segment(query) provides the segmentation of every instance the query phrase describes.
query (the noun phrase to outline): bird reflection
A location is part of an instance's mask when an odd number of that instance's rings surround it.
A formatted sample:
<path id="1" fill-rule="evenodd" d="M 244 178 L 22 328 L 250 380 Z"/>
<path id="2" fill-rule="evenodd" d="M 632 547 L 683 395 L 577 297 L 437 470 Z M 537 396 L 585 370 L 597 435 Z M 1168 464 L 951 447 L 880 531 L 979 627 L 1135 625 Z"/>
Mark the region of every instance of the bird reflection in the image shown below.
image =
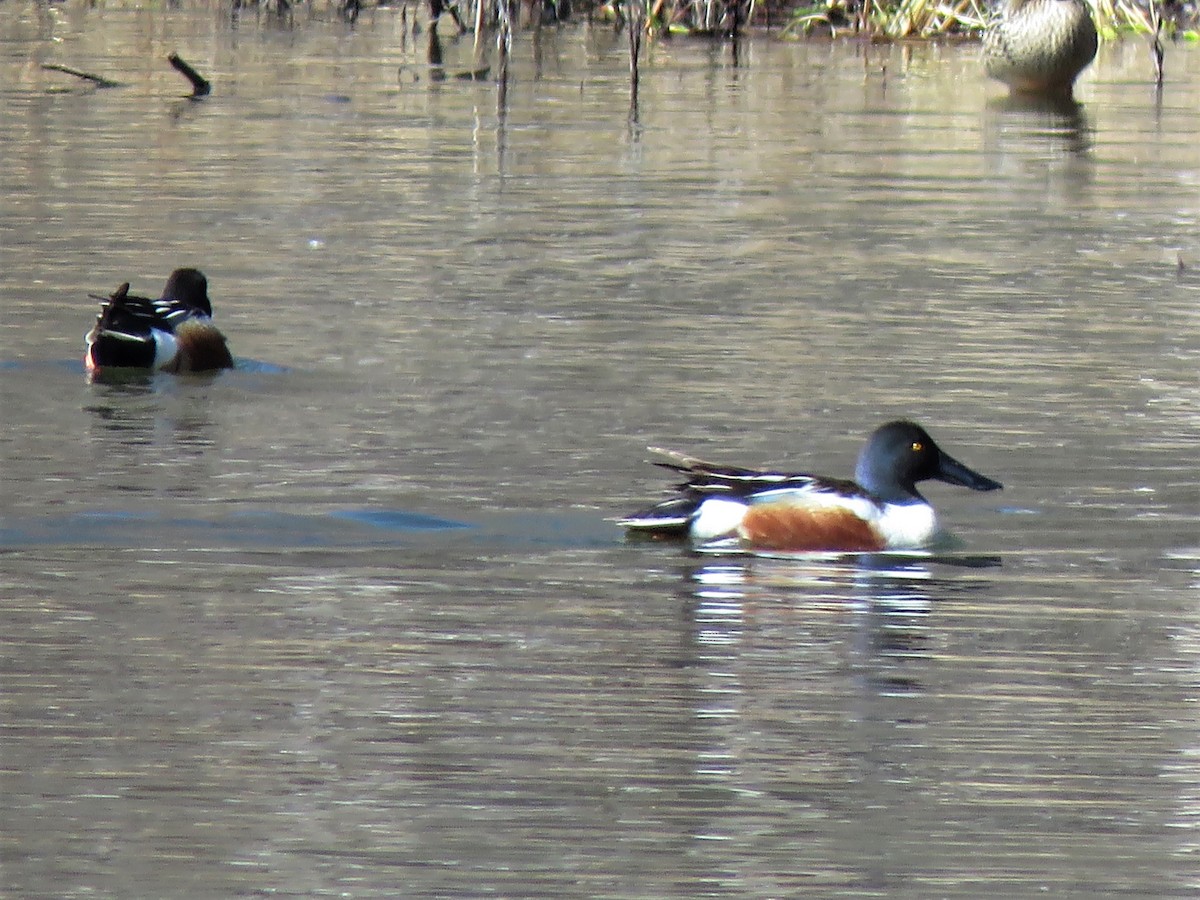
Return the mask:
<path id="1" fill-rule="evenodd" d="M 886 850 L 916 816 L 927 816 L 927 797 L 914 787 L 913 773 L 930 764 L 942 700 L 937 694 L 946 677 L 938 602 L 992 589 L 990 578 L 962 577 L 961 568 L 988 570 L 1000 560 L 986 557 L 882 554 L 872 555 L 698 558 L 683 573 L 690 606 L 695 665 L 694 714 L 704 739 L 694 761 L 696 778 L 727 790 L 729 799 L 700 827 L 705 835 L 737 842 L 745 833 L 768 834 L 784 808 L 789 821 L 809 819 L 846 846 L 838 859 L 861 859 L 854 876 L 866 884 L 885 884 L 898 863 Z M 739 859 L 731 858 L 731 878 L 761 883 L 761 872 L 739 868 Z M 819 852 L 809 862 L 821 864 Z"/>
<path id="2" fill-rule="evenodd" d="M 849 679 L 859 700 L 841 714 L 853 719 L 900 721 L 907 714 L 895 704 L 897 698 L 921 695 L 938 647 L 931 619 L 938 598 L 984 588 L 979 582 L 944 573 L 950 569 L 985 569 L 1000 565 L 997 557 L 914 554 L 806 555 L 791 558 L 735 557 L 700 558 L 685 574 L 692 599 L 691 614 L 696 665 L 707 670 L 723 697 L 740 699 L 728 709 L 734 718 L 755 718 L 754 708 L 763 701 L 743 691 L 742 684 L 781 680 L 783 689 L 796 692 L 796 699 L 842 693 Z M 738 727 L 754 727 L 741 721 Z"/>
<path id="3" fill-rule="evenodd" d="M 1092 145 L 1092 129 L 1084 107 L 1071 97 L 1064 97 L 1012 94 L 991 101 L 988 105 L 992 125 L 1015 140 L 1028 141 L 1040 147 L 1071 155 L 1079 155 L 1088 152 Z"/>
<path id="4" fill-rule="evenodd" d="M 208 466 L 213 465 L 214 425 L 206 391 L 213 381 L 210 377 L 176 378 L 141 372 L 116 375 L 110 373 L 93 377 L 93 400 L 82 408 L 89 416 L 87 434 L 96 451 L 91 473 L 114 491 L 178 497 L 198 496 L 204 485 Z"/>
<path id="5" fill-rule="evenodd" d="M 806 638 L 823 643 L 828 636 L 817 636 L 828 628 L 851 639 L 844 644 L 873 691 L 898 690 L 906 692 L 920 689 L 916 663 L 930 656 L 927 619 L 932 603 L 927 589 L 934 578 L 926 557 L 883 554 L 833 557 L 810 555 L 785 560 L 759 557 L 715 559 L 698 565 L 690 576 L 696 601 L 695 614 L 699 633 L 698 644 L 709 647 L 734 645 L 734 632 L 722 633 L 735 625 L 738 634 L 746 621 L 764 622 L 780 618 L 793 620 L 800 630 L 784 652 L 803 653 Z"/>

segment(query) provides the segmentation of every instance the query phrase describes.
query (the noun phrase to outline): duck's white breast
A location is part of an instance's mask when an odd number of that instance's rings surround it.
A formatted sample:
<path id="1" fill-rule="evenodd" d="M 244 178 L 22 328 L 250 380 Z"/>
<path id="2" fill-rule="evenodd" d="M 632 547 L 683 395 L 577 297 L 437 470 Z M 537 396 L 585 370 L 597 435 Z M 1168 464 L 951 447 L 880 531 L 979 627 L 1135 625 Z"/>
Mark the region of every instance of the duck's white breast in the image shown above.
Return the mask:
<path id="1" fill-rule="evenodd" d="M 916 548 L 927 545 L 937 532 L 936 514 L 932 506 L 927 503 L 911 503 L 909 504 L 884 504 L 873 524 L 884 540 L 888 549 Z"/>

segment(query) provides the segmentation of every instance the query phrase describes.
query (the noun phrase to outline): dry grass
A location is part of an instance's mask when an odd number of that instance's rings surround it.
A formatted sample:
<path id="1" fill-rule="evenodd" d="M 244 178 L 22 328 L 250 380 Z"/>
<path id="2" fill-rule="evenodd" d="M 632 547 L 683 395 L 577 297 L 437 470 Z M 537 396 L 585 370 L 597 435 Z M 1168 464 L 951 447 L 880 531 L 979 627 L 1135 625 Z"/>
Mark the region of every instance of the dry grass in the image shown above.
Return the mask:
<path id="1" fill-rule="evenodd" d="M 785 29 L 786 34 L 803 35 L 819 32 L 836 35 L 851 33 L 890 39 L 917 37 L 932 38 L 953 34 L 976 34 L 983 29 L 989 14 L 986 0 L 900 0 L 891 4 L 877 0 L 824 0 L 814 5 L 796 10 Z M 1088 0 L 1100 34 L 1108 40 L 1124 33 L 1153 33 L 1151 10 L 1146 4 L 1157 0 Z M 1195 12 L 1173 14 L 1170 7 L 1162 15 L 1166 34 L 1192 40 L 1198 38 Z"/>

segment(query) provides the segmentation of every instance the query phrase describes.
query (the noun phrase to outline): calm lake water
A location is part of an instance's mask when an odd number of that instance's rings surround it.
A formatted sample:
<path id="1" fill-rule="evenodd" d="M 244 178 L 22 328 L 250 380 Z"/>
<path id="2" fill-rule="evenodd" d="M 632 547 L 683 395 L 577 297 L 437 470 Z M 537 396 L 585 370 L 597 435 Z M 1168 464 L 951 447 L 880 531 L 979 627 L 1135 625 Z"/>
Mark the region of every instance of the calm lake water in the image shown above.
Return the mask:
<path id="1" fill-rule="evenodd" d="M 1143 43 L 1104 47 L 1070 111 L 1013 108 L 980 74 L 976 47 L 785 43 L 760 35 L 736 48 L 678 40 L 649 47 L 636 122 L 630 119 L 625 38 L 581 25 L 518 34 L 505 115 L 494 84 L 452 77 L 475 66 L 469 38 L 444 41 L 445 80 L 428 66 L 428 35 L 399 10 L 367 10 L 355 26 L 304 9 L 291 27 L 223 7 L 168 9 L 0 2 L 0 660 L 0 888 L 11 897 L 396 896 L 412 897 L 1196 896 L 1200 882 L 1200 48 L 1168 46 L 1166 91 L 1156 103 Z M 936 556 L 763 559 L 694 555 L 677 546 L 626 542 L 612 519 L 662 494 L 664 474 L 646 464 L 646 444 L 676 446 L 706 457 L 848 475 L 864 434 L 896 415 L 918 418 L 952 454 L 1007 486 L 995 495 L 929 486 L 953 539 Z M 214 377 L 87 381 L 79 360 L 100 294 L 127 280 L 148 294 L 178 265 L 200 266 L 240 367 Z M 175 50 L 213 80 L 212 97 L 195 103 L 164 57 Z M 97 90 L 42 63 L 101 73 L 124 86 Z"/>

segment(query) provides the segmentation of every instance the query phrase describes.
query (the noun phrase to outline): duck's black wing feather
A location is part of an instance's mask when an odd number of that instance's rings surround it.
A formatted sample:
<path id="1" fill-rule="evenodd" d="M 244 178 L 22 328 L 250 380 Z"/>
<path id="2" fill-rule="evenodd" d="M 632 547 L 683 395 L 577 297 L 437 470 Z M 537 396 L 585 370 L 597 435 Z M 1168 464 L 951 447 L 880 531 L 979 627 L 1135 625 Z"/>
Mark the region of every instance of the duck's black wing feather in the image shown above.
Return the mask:
<path id="1" fill-rule="evenodd" d="M 165 331 L 170 332 L 195 312 L 187 304 L 167 299 L 155 299 L 129 294 L 129 283 L 124 283 L 109 297 L 90 296 L 101 301 L 101 308 L 93 334 L 105 331 L 117 332 L 130 336 L 149 336 L 152 329 L 156 328 Z"/>
<path id="2" fill-rule="evenodd" d="M 191 315 L 191 310 L 185 305 L 169 300 L 155 299 L 129 294 L 129 283 L 124 283 L 108 297 L 90 296 L 101 301 L 101 308 L 95 325 L 86 337 L 92 363 L 97 367 L 116 367 L 151 368 L 155 365 L 158 346 L 154 336 L 155 331 L 171 332 Z"/>
<path id="3" fill-rule="evenodd" d="M 700 504 L 711 497 L 726 497 L 733 500 L 746 499 L 769 491 L 784 490 L 848 494 L 859 494 L 863 491 L 855 482 L 802 473 L 772 471 L 712 463 L 674 451 L 651 447 L 650 452 L 662 457 L 655 465 L 684 475 L 686 479 L 675 486 L 676 495 L 620 520 L 620 524 L 632 530 L 667 535 L 685 535 Z"/>

